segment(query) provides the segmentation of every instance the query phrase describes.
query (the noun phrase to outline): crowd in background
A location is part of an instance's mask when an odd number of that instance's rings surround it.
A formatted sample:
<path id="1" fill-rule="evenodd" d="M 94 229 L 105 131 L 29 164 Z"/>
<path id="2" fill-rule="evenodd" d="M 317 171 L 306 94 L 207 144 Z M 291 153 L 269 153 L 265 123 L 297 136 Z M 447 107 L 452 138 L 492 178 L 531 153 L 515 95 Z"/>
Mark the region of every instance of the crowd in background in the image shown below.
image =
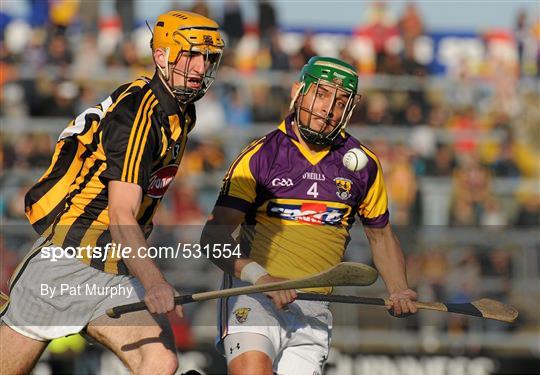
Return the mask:
<path id="1" fill-rule="evenodd" d="M 540 25 L 523 13 L 517 15 L 516 29 L 511 32 L 518 50 L 518 64 L 483 67 L 493 72 L 488 79 L 478 79 L 464 64 L 449 72 L 440 82 L 415 54 L 414 43 L 426 33 L 426 25 L 417 7 L 411 3 L 396 20 L 391 20 L 382 3 L 374 2 L 365 21 L 347 37 L 337 55 L 354 65 L 362 73 L 360 86 L 363 99 L 348 128 L 380 157 L 390 200 L 392 222 L 396 225 L 440 224 L 455 227 L 479 227 L 502 226 L 527 227 L 540 225 L 540 195 L 538 183 L 540 176 L 540 121 L 538 80 L 532 88 L 522 86 L 524 77 L 540 76 L 540 51 L 532 64 L 525 60 L 525 45 L 532 39 L 540 40 Z M 98 1 L 29 1 L 33 13 L 25 22 L 0 13 L 0 113 L 5 124 L 56 122 L 55 128 L 33 131 L 2 127 L 0 157 L 3 193 L 0 197 L 0 217 L 7 223 L 23 223 L 25 191 L 49 164 L 57 135 L 73 116 L 101 101 L 115 87 L 142 74 L 153 75 L 148 35 L 135 18 L 132 1 L 116 1 L 117 17 L 99 19 Z M 289 87 L 299 70 L 310 57 L 319 53 L 316 33 L 307 31 L 295 50 L 287 46 L 275 7 L 268 1 L 257 1 L 259 19 L 256 25 L 245 24 L 239 2 L 229 1 L 223 5 L 223 14 L 211 14 L 206 2 L 197 0 L 191 10 L 218 19 L 226 35 L 227 47 L 215 86 L 197 105 L 198 121 L 177 178 L 165 198 L 156 219 L 160 225 L 203 224 L 218 192 L 220 177 L 236 152 L 253 137 L 278 124 L 287 113 L 290 99 Z M 475 246 L 470 248 L 426 248 L 408 255 L 408 268 L 412 284 L 426 299 L 464 301 L 476 298 L 479 279 L 498 286 L 484 293 L 507 301 L 519 293 L 511 288 L 513 254 L 505 248 Z M 2 262 L 1 289 L 5 289 L 7 278 L 23 254 L 13 243 L 1 241 Z M 373 38 L 374 63 L 367 63 L 345 47 L 357 37 Z M 435 215 L 441 219 L 432 224 L 427 207 L 440 199 L 429 191 L 439 180 L 444 184 L 447 203 Z M 447 324 L 452 332 L 467 330 L 470 320 L 456 317 Z M 243 144 L 233 146 L 215 135 L 232 129 Z M 181 2 L 171 1 L 171 9 L 185 9 Z M 408 323 L 414 329 L 420 324 L 416 318 Z M 189 329 L 189 324 L 179 324 L 176 329 Z"/>

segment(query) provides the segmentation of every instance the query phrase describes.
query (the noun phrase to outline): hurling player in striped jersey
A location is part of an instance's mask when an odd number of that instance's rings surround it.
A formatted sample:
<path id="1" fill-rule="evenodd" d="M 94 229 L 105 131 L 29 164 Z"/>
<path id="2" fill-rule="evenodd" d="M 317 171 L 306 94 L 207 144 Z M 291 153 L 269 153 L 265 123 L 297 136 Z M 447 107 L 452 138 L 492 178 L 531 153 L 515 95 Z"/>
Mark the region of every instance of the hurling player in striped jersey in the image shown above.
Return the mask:
<path id="1" fill-rule="evenodd" d="M 120 87 L 101 103 L 85 111 L 69 124 L 59 137 L 50 167 L 25 196 L 26 215 L 40 237 L 11 278 L 9 304 L 0 313 L 0 374 L 29 373 L 51 340 L 83 331 L 117 355 L 133 374 L 174 374 L 178 365 L 172 330 L 165 314 L 175 309 L 174 298 L 175 291 L 152 259 L 139 250 L 148 249 L 147 239 L 152 227 L 152 219 L 167 189 L 177 172 L 189 133 L 195 124 L 195 102 L 204 95 L 214 80 L 224 46 L 217 23 L 210 19 L 191 12 L 171 11 L 158 16 L 154 27 L 151 46 L 155 67 L 153 79 L 142 77 Z M 149 309 L 113 320 L 104 314 L 109 307 L 143 301 Z M 128 252 L 111 251 L 120 248 L 132 250 Z M 181 306 L 176 306 L 176 313 L 182 314 Z M 51 259 L 51 253 L 58 254 L 59 258 Z"/>

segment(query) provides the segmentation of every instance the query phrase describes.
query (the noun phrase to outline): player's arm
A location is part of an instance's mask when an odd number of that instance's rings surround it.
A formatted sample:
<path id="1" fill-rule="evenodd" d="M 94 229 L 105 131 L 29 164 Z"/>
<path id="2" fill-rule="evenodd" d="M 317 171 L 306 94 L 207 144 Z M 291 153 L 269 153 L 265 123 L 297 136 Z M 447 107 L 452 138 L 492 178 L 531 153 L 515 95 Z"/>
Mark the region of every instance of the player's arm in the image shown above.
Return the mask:
<path id="1" fill-rule="evenodd" d="M 123 259 L 131 274 L 140 280 L 146 291 L 144 298 L 150 312 L 155 313 L 165 313 L 171 311 L 174 307 L 174 289 L 166 281 L 163 275 L 151 258 L 141 258 L 138 249 L 146 249 L 148 245 L 136 219 L 142 196 L 142 188 L 136 184 L 119 181 L 109 181 L 108 186 L 109 212 L 110 224 L 109 228 L 114 242 L 132 250 L 128 257 Z M 181 316 L 182 311 L 179 305 L 176 312 Z"/>
<path id="2" fill-rule="evenodd" d="M 374 262 L 386 285 L 392 305 L 388 309 L 392 309 L 394 314 L 398 315 L 416 312 L 416 308 L 412 301 L 416 300 L 416 293 L 408 287 L 406 276 L 404 256 L 399 243 L 389 223 L 388 203 L 386 190 L 381 166 L 376 156 L 369 149 L 363 148 L 369 158 L 367 168 L 371 169 L 368 184 L 368 190 L 357 210 L 364 226 L 366 235 L 370 244 Z"/>
<path id="3" fill-rule="evenodd" d="M 254 142 L 243 151 L 240 157 L 235 160 L 225 176 L 222 188 L 215 207 L 203 230 L 201 241 L 202 246 L 208 245 L 212 247 L 216 244 L 231 244 L 231 248 L 236 248 L 237 244 L 233 237 L 233 232 L 244 222 L 246 214 L 250 209 L 256 198 L 257 177 L 260 172 L 257 160 L 254 156 L 263 144 L 260 142 Z M 249 250 L 240 248 L 241 256 L 228 258 L 211 258 L 213 262 L 224 271 L 243 281 L 253 284 L 259 284 L 280 281 L 284 279 L 272 277 L 261 265 L 249 258 Z M 296 297 L 296 292 L 292 290 L 266 293 L 274 302 L 277 307 L 281 308 L 288 303 L 292 302 Z"/>
<path id="4" fill-rule="evenodd" d="M 216 206 L 208 219 L 201 236 L 201 246 L 209 245 L 212 249 L 214 244 L 230 244 L 231 248 L 235 248 L 239 245 L 233 237 L 233 233 L 240 224 L 244 221 L 245 213 L 239 210 L 230 207 Z M 240 248 L 240 256 L 227 257 L 212 257 L 210 260 L 225 272 L 235 276 L 236 278 L 241 279 L 243 269 L 248 263 L 253 262 Z M 213 254 L 213 252 L 208 253 Z"/>
<path id="5" fill-rule="evenodd" d="M 365 232 L 369 242 L 374 262 L 376 267 L 384 281 L 390 295 L 389 300 L 393 303 L 388 308 L 393 310 L 396 315 L 411 313 L 415 313 L 417 310 L 413 302 L 417 297 L 416 293 L 408 287 L 406 275 L 404 255 L 398 240 L 393 232 L 389 223 L 383 228 L 375 228 L 365 227 Z"/>
<path id="6" fill-rule="evenodd" d="M 245 219 L 245 212 L 230 207 L 216 206 L 208 220 L 203 230 L 201 238 L 201 245 L 208 245 L 212 248 L 214 244 L 222 244 L 226 243 L 231 244 L 231 248 L 235 248 L 237 244 L 233 237 L 233 233 L 236 229 Z M 215 257 L 211 258 L 212 262 L 222 269 L 225 272 L 230 274 L 243 281 L 249 282 L 254 285 L 283 281 L 284 279 L 271 276 L 263 267 L 248 257 L 242 249 L 239 257 L 234 256 L 229 258 L 222 257 L 220 258 Z M 272 299 L 277 308 L 281 309 L 289 303 L 295 300 L 297 295 L 295 290 L 284 290 L 264 293 Z"/>
<path id="7" fill-rule="evenodd" d="M 123 259 L 130 272 L 140 280 L 145 289 L 144 300 L 148 306 L 150 312 L 163 313 L 170 311 L 174 308 L 174 290 L 166 281 L 152 259 L 144 258 L 144 251 L 138 252 L 148 248 L 147 243 L 136 219 L 138 214 L 143 192 L 148 188 L 153 162 L 153 158 L 157 151 L 161 149 L 161 136 L 157 127 L 153 125 L 157 114 L 151 115 L 157 103 L 156 98 L 152 99 L 142 108 L 145 101 L 140 102 L 134 97 L 130 96 L 115 107 L 114 111 L 108 114 L 103 125 L 102 142 L 103 152 L 106 158 L 107 167 L 100 177 L 107 182 L 108 189 L 110 229 L 113 240 L 123 246 L 129 246 L 132 250 L 128 257 Z M 181 307 L 177 307 L 177 313 L 181 314 Z M 139 107 L 139 111 L 132 109 Z M 142 115 L 136 117 L 137 112 Z"/>

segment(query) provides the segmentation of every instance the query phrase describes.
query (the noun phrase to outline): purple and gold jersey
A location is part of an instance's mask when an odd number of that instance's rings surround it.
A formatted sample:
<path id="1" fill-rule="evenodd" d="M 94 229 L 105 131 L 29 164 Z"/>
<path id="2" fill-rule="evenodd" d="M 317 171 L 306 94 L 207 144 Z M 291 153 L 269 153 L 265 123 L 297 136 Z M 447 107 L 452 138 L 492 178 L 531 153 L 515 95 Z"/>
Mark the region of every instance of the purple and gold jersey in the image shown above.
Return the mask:
<path id="1" fill-rule="evenodd" d="M 276 277 L 293 278 L 308 276 L 328 269 L 341 261 L 350 238 L 349 231 L 357 213 L 365 226 L 381 228 L 387 225 L 389 218 L 386 192 L 380 164 L 376 156 L 356 139 L 346 133 L 332 146 L 316 154 L 312 154 L 300 144 L 294 132 L 289 117 L 276 130 L 249 145 L 237 158 L 227 173 L 216 205 L 233 208 L 247 213 L 241 229 L 239 240 L 242 250 Z M 361 148 L 368 157 L 368 164 L 358 172 L 352 172 L 343 165 L 343 155 L 352 148 Z M 320 288 L 318 292 L 329 293 L 332 288 Z"/>

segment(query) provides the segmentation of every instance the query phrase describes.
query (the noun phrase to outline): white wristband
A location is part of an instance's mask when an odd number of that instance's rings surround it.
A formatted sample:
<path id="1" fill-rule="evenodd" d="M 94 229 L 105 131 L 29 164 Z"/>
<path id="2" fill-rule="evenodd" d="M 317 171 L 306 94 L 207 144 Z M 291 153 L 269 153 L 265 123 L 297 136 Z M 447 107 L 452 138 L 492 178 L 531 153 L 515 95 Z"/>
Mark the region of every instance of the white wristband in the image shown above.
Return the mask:
<path id="1" fill-rule="evenodd" d="M 255 284 L 259 278 L 269 273 L 260 265 L 256 262 L 250 262 L 242 268 L 240 279 L 243 281 L 248 282 L 252 284 Z"/>

